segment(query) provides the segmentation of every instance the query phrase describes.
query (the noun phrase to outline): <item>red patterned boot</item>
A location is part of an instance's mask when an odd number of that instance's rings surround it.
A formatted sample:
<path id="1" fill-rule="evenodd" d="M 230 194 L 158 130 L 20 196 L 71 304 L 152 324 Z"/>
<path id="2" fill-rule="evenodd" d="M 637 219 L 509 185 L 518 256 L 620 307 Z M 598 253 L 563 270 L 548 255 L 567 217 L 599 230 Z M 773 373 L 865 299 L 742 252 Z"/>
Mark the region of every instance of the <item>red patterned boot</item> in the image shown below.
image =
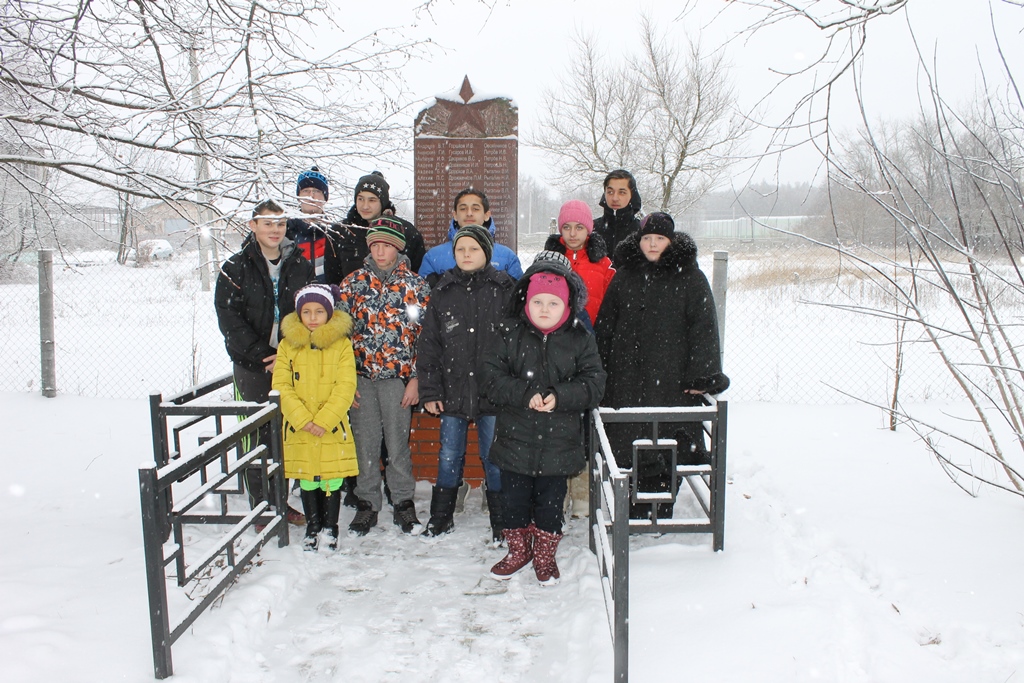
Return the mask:
<path id="1" fill-rule="evenodd" d="M 504 533 L 508 546 L 508 553 L 505 558 L 492 567 L 490 571 L 490 576 L 495 579 L 506 580 L 528 565 L 534 556 L 532 526 L 527 528 L 505 529 Z"/>
<path id="2" fill-rule="evenodd" d="M 560 574 L 554 557 L 563 534 L 548 532 L 532 527 L 534 539 L 534 555 L 533 564 L 536 576 L 541 585 L 554 585 L 559 582 Z"/>

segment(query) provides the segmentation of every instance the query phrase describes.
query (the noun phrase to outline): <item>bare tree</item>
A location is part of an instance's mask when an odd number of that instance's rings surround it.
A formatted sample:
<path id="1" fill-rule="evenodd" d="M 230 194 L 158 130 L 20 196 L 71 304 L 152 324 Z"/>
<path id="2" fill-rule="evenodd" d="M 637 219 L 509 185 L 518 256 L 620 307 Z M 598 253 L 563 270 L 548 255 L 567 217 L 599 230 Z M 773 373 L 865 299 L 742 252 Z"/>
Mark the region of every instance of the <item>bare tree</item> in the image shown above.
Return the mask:
<path id="1" fill-rule="evenodd" d="M 844 268 L 856 270 L 872 284 L 880 303 L 851 302 L 850 312 L 892 320 L 896 324 L 893 399 L 888 408 L 895 422 L 902 422 L 918 433 L 955 483 L 973 492 L 972 480 L 1024 496 L 1024 366 L 1020 352 L 1024 337 L 1019 321 L 1024 311 L 1024 276 L 1020 265 L 1024 252 L 1024 104 L 1012 69 L 1004 56 L 998 76 L 979 72 L 985 82 L 978 106 L 956 106 L 944 99 L 933 69 L 919 52 L 923 99 L 919 120 L 907 123 L 874 121 L 861 95 L 864 40 L 869 22 L 876 16 L 904 11 L 909 0 L 813 2 L 800 5 L 774 0 L 743 2 L 766 11 L 754 30 L 790 18 L 811 21 L 829 36 L 828 47 L 811 68 L 825 69 L 812 92 L 803 97 L 779 129 L 788 134 L 801 106 L 811 111 L 815 97 L 821 97 L 820 118 L 808 117 L 828 167 L 831 196 L 855 197 L 872 208 L 875 218 L 859 235 L 845 224 L 847 208 L 833 201 L 835 240 L 829 244 L 843 256 Z M 934 423 L 899 401 L 898 386 L 905 344 L 925 344 L 940 358 L 974 412 L 972 423 Z M 853 86 L 863 115 L 857 138 L 846 138 L 829 127 L 832 89 Z M 892 231 L 888 249 L 881 246 L 882 225 Z M 993 18 L 992 37 L 1000 55 L 998 31 Z M 1016 0 L 1002 3 L 1021 6 Z"/>
<path id="2" fill-rule="evenodd" d="M 596 184 L 613 168 L 627 168 L 634 173 L 647 209 L 681 212 L 713 188 L 723 175 L 750 126 L 738 112 L 723 53 L 707 53 L 698 41 L 688 40 L 680 46 L 656 31 L 649 17 L 643 17 L 640 30 L 641 52 L 609 65 L 596 36 L 579 34 L 575 38 L 576 54 L 557 88 L 546 91 L 542 123 L 530 143 L 548 152 L 557 167 L 559 183 L 569 191 Z"/>
<path id="3" fill-rule="evenodd" d="M 219 207 L 280 189 L 281 180 L 316 161 L 324 169 L 360 158 L 389 158 L 410 144 L 399 119 L 405 95 L 398 68 L 420 50 L 420 46 L 384 29 L 363 37 L 337 42 L 327 49 L 312 43 L 318 26 L 335 42 L 345 31 L 332 21 L 327 0 L 277 0 L 267 3 L 226 0 L 159 2 L 132 0 L 126 3 L 3 0 L 4 21 L 0 30 L 0 118 L 12 133 L 12 143 L 0 151 L 0 165 L 32 166 L 123 195 L 152 200 L 193 200 L 217 213 Z M 50 201 L 67 203 L 67 197 L 52 195 Z"/>

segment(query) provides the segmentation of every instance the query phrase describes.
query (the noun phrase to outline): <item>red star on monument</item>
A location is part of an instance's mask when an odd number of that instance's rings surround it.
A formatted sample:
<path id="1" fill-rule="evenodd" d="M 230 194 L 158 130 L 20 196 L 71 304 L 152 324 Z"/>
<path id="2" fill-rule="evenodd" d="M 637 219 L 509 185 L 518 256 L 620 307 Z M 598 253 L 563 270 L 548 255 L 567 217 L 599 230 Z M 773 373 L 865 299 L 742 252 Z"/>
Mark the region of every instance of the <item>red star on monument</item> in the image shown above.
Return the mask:
<path id="1" fill-rule="evenodd" d="M 449 114 L 446 132 L 450 135 L 455 134 L 458 129 L 464 125 L 477 130 L 482 135 L 486 134 L 486 125 L 482 113 L 492 104 L 490 100 L 483 102 L 471 104 L 468 102 L 473 98 L 474 93 L 466 75 L 459 93 L 464 103 L 442 100 L 438 102 Z"/>

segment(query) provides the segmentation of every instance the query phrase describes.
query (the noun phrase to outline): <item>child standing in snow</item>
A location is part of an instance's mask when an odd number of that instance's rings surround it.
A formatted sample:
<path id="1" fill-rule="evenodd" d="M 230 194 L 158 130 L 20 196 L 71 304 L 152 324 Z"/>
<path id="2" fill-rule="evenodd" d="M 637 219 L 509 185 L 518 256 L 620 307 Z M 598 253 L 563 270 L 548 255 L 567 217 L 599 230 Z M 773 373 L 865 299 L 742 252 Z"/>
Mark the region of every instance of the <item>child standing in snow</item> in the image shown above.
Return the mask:
<path id="1" fill-rule="evenodd" d="M 281 405 L 284 421 L 284 454 L 285 476 L 300 480 L 301 498 L 307 523 L 304 550 L 317 550 L 319 532 L 327 532 L 329 550 L 337 549 L 341 498 L 339 491 L 345 477 L 356 476 L 358 472 L 355 445 L 348 419 L 356 388 L 355 362 L 351 340 L 352 320 L 346 313 L 334 310 L 340 293 L 338 286 L 315 284 L 300 289 L 295 296 L 295 311 L 280 321 L 283 338 L 279 346 L 272 387 L 281 393 Z"/>
<path id="2" fill-rule="evenodd" d="M 562 503 L 566 494 L 568 478 L 579 473 L 588 461 L 584 447 L 585 411 L 598 407 L 603 394 L 606 375 L 602 368 L 594 336 L 585 329 L 577 316 L 585 301 L 582 283 L 561 260 L 536 260 L 513 291 L 509 307 L 510 317 L 502 322 L 500 343 L 484 362 L 483 393 L 498 407 L 496 437 L 489 457 L 500 468 L 506 511 L 507 556 L 491 569 L 491 577 L 506 580 L 532 562 L 538 580 L 544 585 L 556 584 L 560 575 L 554 557 L 562 535 Z"/>
<path id="3" fill-rule="evenodd" d="M 431 293 L 417 347 L 420 401 L 429 413 L 440 416 L 440 448 L 437 480 L 432 492 L 430 516 L 425 533 L 433 537 L 453 531 L 457 496 L 462 480 L 469 423 L 475 421 L 480 455 L 486 478 L 486 492 L 493 542 L 501 542 L 504 522 L 500 471 L 488 459 L 495 426 L 494 408 L 480 395 L 479 374 L 481 360 L 492 344 L 515 282 L 507 272 L 499 271 L 492 265 L 493 241 L 488 229 L 471 223 L 459 229 L 451 242 L 456 266 L 443 273 Z"/>

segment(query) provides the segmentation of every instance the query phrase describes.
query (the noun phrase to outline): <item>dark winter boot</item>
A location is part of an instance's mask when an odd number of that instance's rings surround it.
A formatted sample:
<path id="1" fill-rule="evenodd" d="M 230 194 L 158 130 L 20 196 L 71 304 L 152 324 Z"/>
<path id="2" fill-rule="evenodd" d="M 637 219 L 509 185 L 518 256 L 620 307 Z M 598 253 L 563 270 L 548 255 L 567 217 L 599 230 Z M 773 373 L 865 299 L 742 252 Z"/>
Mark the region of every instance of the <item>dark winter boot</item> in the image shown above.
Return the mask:
<path id="1" fill-rule="evenodd" d="M 350 535 L 359 536 L 365 536 L 372 527 L 376 526 L 378 519 L 378 512 L 373 510 L 370 502 L 361 500 L 358 500 L 357 507 L 357 512 L 350 523 L 349 528 Z"/>
<path id="2" fill-rule="evenodd" d="M 422 526 L 417 518 L 414 503 L 411 499 L 397 503 L 394 507 L 393 516 L 394 524 L 400 526 L 403 533 L 418 535 L 422 532 Z"/>
<path id="3" fill-rule="evenodd" d="M 358 498 L 355 493 L 355 489 L 357 477 L 346 477 L 340 491 L 344 495 L 343 504 L 345 507 L 354 508 L 358 508 Z"/>
<path id="4" fill-rule="evenodd" d="M 321 530 L 321 499 L 323 492 L 319 489 L 308 491 L 302 489 L 300 494 L 302 505 L 307 522 L 306 527 L 306 534 L 303 540 L 303 549 L 309 551 L 313 551 L 317 550 L 318 544 L 318 535 Z"/>
<path id="5" fill-rule="evenodd" d="M 495 579 L 506 580 L 527 566 L 533 558 L 533 535 L 531 527 L 504 530 L 504 536 L 508 545 L 508 555 L 490 569 L 490 576 Z"/>
<path id="6" fill-rule="evenodd" d="M 547 532 L 532 526 L 534 539 L 534 553 L 533 564 L 536 576 L 541 585 L 554 585 L 559 582 L 560 574 L 554 557 L 563 534 Z"/>
<path id="7" fill-rule="evenodd" d="M 322 502 L 322 509 L 323 529 L 326 533 L 328 537 L 328 549 L 332 550 L 336 550 L 338 546 L 340 509 L 342 504 L 342 500 L 341 489 L 336 491 L 325 493 Z"/>
<path id="8" fill-rule="evenodd" d="M 432 490 L 432 494 L 430 506 L 430 516 L 424 534 L 428 536 L 437 536 L 451 532 L 454 527 L 453 519 L 458 491 L 458 488 L 444 488 L 436 486 Z"/>
<path id="9" fill-rule="evenodd" d="M 492 535 L 492 543 L 496 548 L 504 539 L 503 532 L 505 524 L 505 504 L 503 494 L 499 491 L 494 491 L 486 490 L 486 498 Z"/>

